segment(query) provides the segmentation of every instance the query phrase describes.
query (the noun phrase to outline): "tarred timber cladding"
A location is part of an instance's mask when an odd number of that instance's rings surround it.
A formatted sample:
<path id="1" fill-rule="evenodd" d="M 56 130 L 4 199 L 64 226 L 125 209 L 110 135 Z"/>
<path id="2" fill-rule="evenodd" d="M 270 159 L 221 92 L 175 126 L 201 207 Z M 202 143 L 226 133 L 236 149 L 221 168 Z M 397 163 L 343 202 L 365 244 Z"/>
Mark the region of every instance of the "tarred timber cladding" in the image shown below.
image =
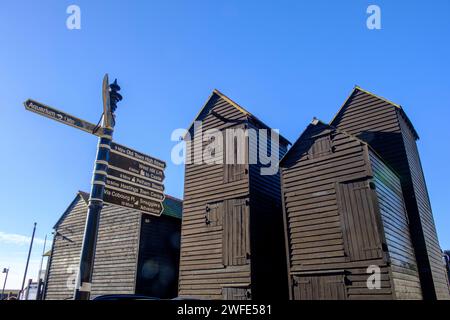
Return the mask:
<path id="1" fill-rule="evenodd" d="M 259 161 L 255 164 L 250 164 L 249 168 L 250 182 L 250 195 L 251 223 L 252 227 L 251 231 L 252 237 L 252 287 L 254 290 L 253 298 L 258 299 L 270 298 L 283 299 L 288 299 L 286 265 L 286 252 L 284 236 L 281 197 L 280 174 L 277 167 L 276 174 L 272 175 L 262 175 L 261 172 L 262 167 L 268 167 Z M 254 143 L 249 143 L 249 153 L 257 154 L 259 152 L 258 147 L 261 148 L 260 141 L 260 135 L 257 135 L 258 144 Z M 287 151 L 287 144 L 279 138 L 279 160 L 283 157 Z M 270 131 L 267 131 L 267 154 L 272 155 L 272 139 Z M 257 130 L 260 129 L 257 123 L 250 123 L 248 128 Z M 278 292 L 274 298 L 273 292 Z M 276 164 L 278 167 L 278 160 Z"/>
<path id="2" fill-rule="evenodd" d="M 288 257 L 290 280 L 290 298 L 295 299 L 305 298 L 318 299 L 393 299 L 393 293 L 389 268 L 386 263 L 384 250 L 381 242 L 384 238 L 380 223 L 379 210 L 375 207 L 374 194 L 370 187 L 371 172 L 367 146 L 361 141 L 342 132 L 337 131 L 321 123 L 308 125 L 308 127 L 280 164 L 282 177 L 282 193 L 284 202 L 285 228 L 287 235 Z M 366 283 L 368 276 L 367 269 L 368 265 L 378 265 L 381 271 L 381 289 L 370 290 Z"/>
<path id="3" fill-rule="evenodd" d="M 180 246 L 180 241 L 181 219 L 171 216 L 163 215 L 159 217 L 144 214 L 142 215 L 139 250 L 139 259 L 137 267 L 136 286 L 136 294 L 140 294 L 152 297 L 156 297 L 164 299 L 168 299 L 176 297 L 178 292 L 178 277 Z"/>
<path id="4" fill-rule="evenodd" d="M 207 224 L 205 217 L 207 207 L 226 200 L 247 197 L 249 193 L 248 173 L 240 180 L 224 183 L 224 166 L 219 164 L 186 164 L 185 169 L 184 201 L 183 208 L 179 284 L 179 296 L 186 296 L 200 297 L 212 299 L 223 299 L 223 287 L 249 287 L 251 282 L 250 271 L 250 263 L 243 265 L 229 266 L 225 267 L 223 263 L 223 225 L 216 223 Z M 211 128 L 222 129 L 244 123 L 246 119 L 245 115 L 219 96 L 214 94 L 209 101 L 207 105 L 197 119 L 202 121 L 204 131 Z M 199 142 L 197 149 L 193 144 L 191 151 L 198 150 L 207 144 Z"/>
<path id="5" fill-rule="evenodd" d="M 338 133 L 333 140 L 334 153 L 318 158 L 310 159 L 307 154 L 308 149 L 297 147 L 282 166 L 284 200 L 288 221 L 291 250 L 291 271 L 300 271 L 308 265 L 344 262 L 345 260 L 343 240 L 339 217 L 335 183 L 338 178 L 357 178 L 367 176 L 367 169 L 363 154 L 363 147 L 359 141 L 349 141 L 347 136 Z M 298 159 L 295 164 L 289 165 L 289 159 Z"/>
<path id="6" fill-rule="evenodd" d="M 135 293 L 135 287 L 139 240 L 140 225 L 142 212 L 117 206 L 105 204 L 102 210 L 100 218 L 94 265 L 92 280 L 92 289 L 91 296 L 94 297 L 98 295 L 111 294 L 131 294 Z"/>
<path id="7" fill-rule="evenodd" d="M 180 264 L 179 295 L 215 299 L 249 299 L 273 296 L 273 292 L 277 292 L 276 298 L 282 298 L 286 293 L 282 221 L 280 202 L 280 186 L 278 174 L 259 178 L 259 164 L 233 166 L 218 164 L 186 164 Z M 258 129 L 267 127 L 254 117 L 215 91 L 195 120 L 202 121 L 202 130 L 215 129 L 222 130 L 227 128 Z M 203 149 L 209 142 L 193 136 L 193 126 L 185 140 L 191 147 L 191 152 L 195 151 L 203 154 Z M 280 148 L 282 154 L 286 153 L 287 143 L 284 139 Z M 245 146 L 248 158 L 248 149 L 258 152 L 257 145 Z M 226 134 L 222 131 L 226 148 Z"/>
<path id="8" fill-rule="evenodd" d="M 409 122 L 400 108 L 388 102 L 356 88 L 351 96 L 333 120 L 331 124 L 369 143 L 382 158 L 400 175 L 405 203 L 410 222 L 411 237 L 415 251 L 421 282 L 423 296 L 427 299 L 450 299 L 447 282 L 445 280 L 445 270 L 443 265 L 435 227 L 428 195 L 417 148 L 415 134 Z"/>
<path id="9" fill-rule="evenodd" d="M 336 275 L 324 275 L 319 277 L 315 276 L 294 276 L 294 282 L 297 284 L 294 288 L 294 300 L 343 300 L 347 299 L 344 275 L 342 274 L 338 274 Z"/>
<path id="10" fill-rule="evenodd" d="M 378 198 L 378 205 L 381 214 L 391 265 L 391 269 L 396 299 L 422 299 L 420 283 L 414 251 L 411 240 L 406 209 L 404 203 L 400 180 L 392 171 L 373 151 L 369 151 L 370 160 L 372 165 L 373 181 Z"/>
<path id="11" fill-rule="evenodd" d="M 92 282 L 92 297 L 105 294 L 131 294 L 135 292 L 136 267 L 139 241 L 139 233 L 141 212 L 112 205 L 105 205 L 102 210 L 100 219 Z M 73 285 L 78 267 L 84 231 L 87 208 L 86 202 L 78 195 L 74 203 L 60 221 L 56 229 L 57 233 L 65 237 L 56 236 L 53 245 L 45 299 L 50 300 L 64 300 L 73 298 Z"/>
<path id="12" fill-rule="evenodd" d="M 68 210 L 70 210 L 64 219 L 57 228 L 52 247 L 52 253 L 50 258 L 48 275 L 45 294 L 45 300 L 65 300 L 73 298 L 74 287 L 73 286 L 75 280 L 78 267 L 82 241 L 86 217 L 86 213 L 87 207 L 85 202 L 79 194 L 72 203 Z"/>
<path id="13" fill-rule="evenodd" d="M 450 299 L 449 287 L 442 258 L 442 253 L 439 244 L 427 189 L 423 172 L 417 147 L 415 140 L 410 131 L 404 118 L 399 114 L 398 116 L 406 151 L 408 155 L 408 160 L 413 188 L 414 196 L 410 201 L 414 200 L 417 204 L 424 235 L 426 247 L 431 268 L 436 295 L 437 299 Z M 410 192 L 409 196 L 413 195 Z"/>

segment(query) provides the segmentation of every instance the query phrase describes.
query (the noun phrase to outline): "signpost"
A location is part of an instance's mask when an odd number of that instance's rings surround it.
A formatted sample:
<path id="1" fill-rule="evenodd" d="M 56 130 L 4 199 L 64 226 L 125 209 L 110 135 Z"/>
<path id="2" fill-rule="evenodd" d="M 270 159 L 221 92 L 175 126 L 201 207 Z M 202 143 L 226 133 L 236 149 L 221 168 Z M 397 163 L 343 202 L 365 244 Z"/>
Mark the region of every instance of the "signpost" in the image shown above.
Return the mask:
<path id="1" fill-rule="evenodd" d="M 120 171 L 121 170 L 137 175 L 144 177 L 155 182 L 161 183 L 164 179 L 164 174 L 163 170 L 159 169 L 140 161 L 111 152 L 110 157 L 110 166 L 115 169 Z"/>
<path id="2" fill-rule="evenodd" d="M 145 213 L 159 216 L 163 210 L 162 202 L 157 201 L 135 195 L 131 193 L 124 192 L 119 189 L 106 188 L 104 196 L 104 201 L 110 203 L 137 210 L 141 211 Z"/>
<path id="3" fill-rule="evenodd" d="M 164 199 L 164 187 L 162 183 L 164 179 L 164 169 L 166 166 L 165 162 L 116 143 L 112 142 L 109 163 L 104 201 L 122 206 L 139 210 L 145 213 L 160 216 L 163 210 L 162 203 Z"/>
<path id="4" fill-rule="evenodd" d="M 135 159 L 143 162 L 160 169 L 164 170 L 166 167 L 166 163 L 163 161 L 152 157 L 148 155 L 144 154 L 132 149 L 116 143 L 112 141 L 111 148 L 112 153 L 119 154 L 130 157 L 131 159 Z"/>
<path id="5" fill-rule="evenodd" d="M 65 124 L 84 131 L 93 134 L 97 135 L 101 135 L 101 130 L 97 130 L 98 128 L 97 126 L 91 123 L 51 107 L 31 99 L 27 99 L 24 104 L 26 109 L 46 117 Z"/>
<path id="6" fill-rule="evenodd" d="M 138 210 L 144 213 L 160 216 L 163 210 L 164 192 L 163 181 L 165 177 L 164 170 L 166 166 L 165 162 L 111 141 L 116 120 L 113 112 L 117 109 L 117 103 L 122 100 L 122 96 L 117 92 L 121 90 L 116 81 L 109 85 L 108 75 L 104 76 L 102 89 L 103 103 L 103 113 L 101 127 L 31 99 L 26 100 L 24 104 L 26 109 L 33 112 L 54 120 L 98 136 L 98 146 L 92 181 L 92 186 L 90 195 L 85 229 L 76 284 L 74 294 L 74 300 L 88 300 L 90 296 L 93 266 L 100 213 L 104 202 Z"/>
<path id="7" fill-rule="evenodd" d="M 92 185 L 89 199 L 87 215 L 79 266 L 74 293 L 74 300 L 90 300 L 90 295 L 94 261 L 100 215 L 101 210 L 103 206 L 103 199 L 107 175 L 108 163 L 115 122 L 113 111 L 117 108 L 117 102 L 122 101 L 122 96 L 117 92 L 121 89 L 117 84 L 117 79 L 109 86 L 108 75 L 104 76 L 102 89 L 103 99 L 102 133 L 99 137 L 98 142 L 97 152 L 92 181 Z"/>

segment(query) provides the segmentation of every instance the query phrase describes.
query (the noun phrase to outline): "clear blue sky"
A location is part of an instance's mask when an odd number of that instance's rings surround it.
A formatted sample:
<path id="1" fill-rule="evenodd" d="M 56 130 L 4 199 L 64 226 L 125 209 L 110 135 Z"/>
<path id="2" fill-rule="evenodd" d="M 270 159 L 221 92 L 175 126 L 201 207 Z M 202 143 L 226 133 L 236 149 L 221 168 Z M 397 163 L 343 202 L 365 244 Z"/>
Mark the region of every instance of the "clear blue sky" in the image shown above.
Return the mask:
<path id="1" fill-rule="evenodd" d="M 219 89 L 291 140 L 295 140 L 313 116 L 329 122 L 355 84 L 402 105 L 422 138 L 418 142 L 441 245 L 450 250 L 450 216 L 449 193 L 450 133 L 448 126 L 450 118 L 450 1 L 308 1 L 202 1 L 29 1 L 5 1 L 0 12 L 0 126 L 1 146 L 0 169 L 0 267 L 11 266 L 12 277 L 9 287 L 18 287 L 27 251 L 26 237 L 31 234 L 33 221 L 38 222 L 37 238 L 43 239 L 79 190 L 89 190 L 96 147 L 95 137 L 26 111 L 21 103 L 30 97 L 93 122 L 99 119 L 101 108 L 101 83 L 104 72 L 119 79 L 124 99 L 117 112 L 116 141 L 167 161 L 166 192 L 182 198 L 184 169 L 170 163 L 170 151 L 174 144 L 170 139 L 171 131 L 189 124 L 214 88 Z M 368 30 L 366 8 L 371 4 L 380 5 L 382 15 L 382 30 Z M 72 3 L 81 7 L 81 30 L 68 30 L 66 9 Z M 32 278 L 36 276 L 42 241 L 38 240 L 33 255 Z"/>

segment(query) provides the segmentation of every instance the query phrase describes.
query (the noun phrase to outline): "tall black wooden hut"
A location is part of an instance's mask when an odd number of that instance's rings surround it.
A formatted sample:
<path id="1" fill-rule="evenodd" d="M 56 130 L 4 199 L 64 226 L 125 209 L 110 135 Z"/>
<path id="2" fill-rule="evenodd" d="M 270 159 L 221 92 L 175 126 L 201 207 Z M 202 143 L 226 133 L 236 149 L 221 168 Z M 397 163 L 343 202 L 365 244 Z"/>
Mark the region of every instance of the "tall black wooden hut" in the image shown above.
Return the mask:
<path id="1" fill-rule="evenodd" d="M 349 97 L 331 122 L 332 125 L 349 133 L 356 136 L 367 143 L 399 174 L 409 220 L 412 241 L 415 251 L 424 299 L 449 299 L 450 295 L 437 234 L 423 171 L 416 142 L 419 137 L 411 122 L 401 106 L 364 90 L 356 86 Z"/>
<path id="2" fill-rule="evenodd" d="M 372 148 L 357 138 L 314 119 L 281 161 L 282 191 L 287 250 L 290 298 L 297 300 L 334 299 L 421 299 L 422 295 L 414 251 L 412 245 L 399 177 Z M 366 284 L 374 270 L 380 272 L 379 286 L 374 289 L 376 283 Z"/>
<path id="3" fill-rule="evenodd" d="M 194 151 L 204 151 L 211 140 L 198 138 L 198 133 L 205 133 L 209 129 L 218 129 L 224 137 L 224 147 L 231 150 L 232 159 L 238 158 L 237 150 L 226 142 L 227 129 L 256 129 L 271 130 L 268 126 L 246 110 L 215 89 L 194 120 L 202 122 L 202 128 L 195 131 L 195 125 L 191 126 L 185 138 L 186 144 L 191 146 L 186 156 L 194 158 L 192 162 L 185 165 L 185 180 L 180 263 L 179 295 L 212 299 L 247 299 L 268 297 L 277 298 L 287 298 L 287 285 L 278 164 L 278 158 L 286 152 L 289 142 L 279 135 L 279 150 L 274 152 L 277 156 L 276 165 L 277 169 L 274 175 L 262 175 L 260 170 L 264 165 L 259 161 L 255 163 L 249 161 L 249 155 L 257 152 L 262 145 L 246 138 L 244 153 L 245 163 L 219 164 L 195 163 Z M 271 142 L 267 140 L 267 153 L 271 154 Z M 257 132 L 259 142 L 261 138 Z"/>
<path id="4" fill-rule="evenodd" d="M 164 211 L 160 217 L 143 214 L 139 211 L 111 204 L 105 204 L 101 213 L 93 272 L 91 297 L 108 294 L 140 294 L 162 298 L 171 298 L 177 296 L 177 290 L 182 201 L 167 195 L 163 203 Z M 74 287 L 80 256 L 85 224 L 89 194 L 80 191 L 72 202 L 54 226 L 54 238 L 47 271 L 44 298 L 48 300 L 65 300 L 73 298 Z"/>

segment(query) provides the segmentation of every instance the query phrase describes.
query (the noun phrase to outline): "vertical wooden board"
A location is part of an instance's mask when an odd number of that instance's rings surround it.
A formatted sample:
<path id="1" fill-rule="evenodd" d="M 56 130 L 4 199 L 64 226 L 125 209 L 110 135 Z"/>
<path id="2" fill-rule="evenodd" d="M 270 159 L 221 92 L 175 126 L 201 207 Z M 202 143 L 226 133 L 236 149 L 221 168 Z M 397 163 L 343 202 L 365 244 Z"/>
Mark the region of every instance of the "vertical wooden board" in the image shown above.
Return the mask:
<path id="1" fill-rule="evenodd" d="M 340 213 L 344 224 L 345 236 L 347 240 L 349 258 L 354 261 L 361 260 L 369 260 L 383 257 L 382 252 L 380 236 L 380 230 L 378 230 L 374 209 L 371 203 L 372 199 L 368 185 L 368 180 L 364 181 L 343 182 L 336 184 L 339 190 L 340 204 Z"/>
<path id="2" fill-rule="evenodd" d="M 246 199 L 233 199 L 225 201 L 225 206 L 223 232 L 223 258 L 225 266 L 233 266 L 248 264 L 247 254 L 250 254 L 249 249 L 249 211 L 246 203 Z"/>

